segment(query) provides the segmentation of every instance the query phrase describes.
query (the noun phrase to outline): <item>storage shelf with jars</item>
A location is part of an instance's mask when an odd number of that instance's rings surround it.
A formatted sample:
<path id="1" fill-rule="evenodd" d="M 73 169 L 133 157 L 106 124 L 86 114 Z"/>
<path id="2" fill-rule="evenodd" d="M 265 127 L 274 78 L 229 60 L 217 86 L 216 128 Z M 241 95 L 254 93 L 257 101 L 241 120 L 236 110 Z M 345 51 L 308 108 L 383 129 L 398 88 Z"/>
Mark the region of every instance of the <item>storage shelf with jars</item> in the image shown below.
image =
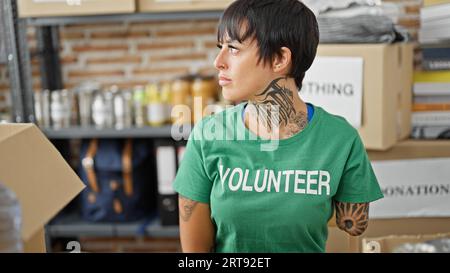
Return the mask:
<path id="1" fill-rule="evenodd" d="M 14 15 L 14 22 L 11 26 L 17 27 L 17 37 L 10 31 L 6 41 L 18 41 L 13 47 L 19 54 L 9 63 L 17 67 L 10 75 L 13 83 L 11 88 L 13 96 L 14 122 L 35 122 L 52 141 L 55 146 L 73 167 L 79 165 L 79 142 L 72 139 L 95 138 L 119 138 L 123 137 L 138 138 L 177 138 L 177 133 L 186 138 L 198 117 L 193 114 L 189 120 L 187 116 L 177 119 L 167 115 L 171 106 L 178 105 L 192 107 L 194 94 L 213 94 L 200 86 L 205 86 L 199 77 L 187 77 L 174 80 L 171 85 L 170 92 L 162 91 L 165 83 L 151 83 L 145 86 L 137 86 L 129 90 L 125 90 L 112 86 L 97 87 L 93 84 L 82 84 L 75 89 L 64 90 L 63 74 L 61 69 L 59 27 L 68 24 L 78 24 L 110 22 L 160 21 L 202 19 L 219 19 L 223 10 L 182 11 L 176 12 L 117 14 L 81 16 L 62 16 L 31 18 L 17 18 L 17 0 L 5 1 L 11 4 L 7 11 Z M 65 208 L 46 226 L 48 251 L 52 251 L 52 241 L 64 237 L 77 237 L 81 235 L 89 235 L 100 237 L 121 235 L 125 236 L 132 235 L 145 224 L 145 235 L 159 237 L 178 237 L 178 227 L 162 225 L 163 217 L 157 216 L 149 223 L 140 222 L 128 223 L 92 223 L 84 221 L 77 217 L 73 218 Z M 41 87 L 49 90 L 33 91 L 33 78 L 31 74 L 31 64 L 26 31 L 29 26 L 36 28 L 36 42 L 38 50 L 34 56 L 39 58 L 41 76 Z M 206 97 L 206 101 L 221 101 L 217 94 L 213 100 Z M 149 176 L 153 176 L 155 169 L 149 169 Z M 149 139 L 153 145 L 157 140 Z M 135 107 L 140 103 L 145 104 L 140 107 Z M 74 210 L 78 211 L 79 207 L 75 205 Z M 58 216 L 67 217 L 62 220 Z M 126 103 L 131 101 L 131 107 Z"/>
<path id="2" fill-rule="evenodd" d="M 187 139 L 194 124 L 206 115 L 222 111 L 227 104 L 220 96 L 219 87 L 215 78 L 207 75 L 186 75 L 170 81 L 152 82 L 145 86 L 136 86 L 131 89 L 120 90 L 116 85 L 104 87 L 95 82 L 85 82 L 70 90 L 45 90 L 34 93 L 34 105 L 36 120 L 41 129 L 49 139 L 104 138 L 171 138 L 176 140 Z"/>
<path id="3" fill-rule="evenodd" d="M 173 137 L 177 139 L 187 139 L 191 130 L 191 125 L 184 125 L 181 127 L 172 127 L 172 124 L 159 127 L 152 127 L 148 126 L 139 128 L 133 127 L 121 129 L 109 128 L 98 129 L 94 127 L 87 127 L 75 126 L 68 128 L 57 129 L 43 128 L 42 130 L 49 139 L 69 139 L 92 138 L 125 138 L 129 137 L 138 138 L 168 138 Z"/>
<path id="4" fill-rule="evenodd" d="M 102 23 L 115 22 L 128 22 L 151 21 L 161 21 L 180 20 L 199 19 L 197 20 L 206 19 L 219 19 L 224 9 L 218 10 L 203 10 L 179 11 L 157 12 L 133 13 L 115 14 L 84 15 L 78 16 L 60 16 L 38 17 L 23 18 L 29 26 L 49 26 L 71 24 Z"/>

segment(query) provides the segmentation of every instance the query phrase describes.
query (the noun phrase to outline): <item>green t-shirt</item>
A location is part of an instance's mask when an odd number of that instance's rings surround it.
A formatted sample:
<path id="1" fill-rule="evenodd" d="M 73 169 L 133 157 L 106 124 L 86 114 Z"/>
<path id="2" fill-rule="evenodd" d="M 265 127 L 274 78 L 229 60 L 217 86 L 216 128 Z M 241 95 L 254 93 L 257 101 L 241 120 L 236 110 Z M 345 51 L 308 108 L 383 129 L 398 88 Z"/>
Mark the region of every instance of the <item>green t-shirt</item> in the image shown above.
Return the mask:
<path id="1" fill-rule="evenodd" d="M 280 140 L 276 143 L 260 138 L 246 128 L 241 118 L 244 102 L 214 115 L 205 118 L 196 124 L 189 138 L 185 152 L 173 186 L 178 193 L 193 200 L 210 204 L 212 220 L 216 229 L 216 252 L 324 252 L 328 234 L 327 223 L 332 216 L 333 210 L 332 200 L 355 203 L 370 202 L 383 197 L 366 152 L 358 133 L 345 119 L 328 113 L 320 107 L 314 106 L 314 116 L 304 130 L 289 138 Z"/>

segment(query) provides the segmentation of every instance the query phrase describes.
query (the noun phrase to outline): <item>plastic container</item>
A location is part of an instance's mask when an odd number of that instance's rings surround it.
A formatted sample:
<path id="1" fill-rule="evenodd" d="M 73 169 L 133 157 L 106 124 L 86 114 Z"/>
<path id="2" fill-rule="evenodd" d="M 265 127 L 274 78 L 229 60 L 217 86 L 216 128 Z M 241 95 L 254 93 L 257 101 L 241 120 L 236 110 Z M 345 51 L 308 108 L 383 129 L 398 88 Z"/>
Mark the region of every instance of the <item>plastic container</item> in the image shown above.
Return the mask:
<path id="1" fill-rule="evenodd" d="M 0 253 L 16 253 L 23 252 L 23 245 L 21 237 L 21 225 L 22 221 L 21 216 L 21 209 L 20 204 L 15 194 L 8 188 L 4 184 L 0 182 Z"/>

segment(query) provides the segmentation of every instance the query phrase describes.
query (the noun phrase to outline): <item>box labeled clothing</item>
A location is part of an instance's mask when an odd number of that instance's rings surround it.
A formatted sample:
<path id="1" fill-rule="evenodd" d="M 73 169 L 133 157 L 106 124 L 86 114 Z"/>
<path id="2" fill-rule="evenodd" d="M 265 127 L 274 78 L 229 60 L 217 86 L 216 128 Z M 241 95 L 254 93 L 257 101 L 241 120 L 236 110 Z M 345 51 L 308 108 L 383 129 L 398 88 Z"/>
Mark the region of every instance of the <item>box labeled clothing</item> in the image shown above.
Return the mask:
<path id="1" fill-rule="evenodd" d="M 386 150 L 394 145 L 396 142 L 409 136 L 411 129 L 411 109 L 413 57 L 413 47 L 409 44 L 336 44 L 322 44 L 318 46 L 317 56 L 350 57 L 359 57 L 363 58 L 363 70 L 361 126 L 358 131 L 366 148 L 376 150 Z M 333 95 L 340 95 L 330 93 L 330 100 L 335 100 Z M 327 76 L 325 73 L 323 81 L 326 82 Z"/>
<path id="2" fill-rule="evenodd" d="M 112 1 L 108 0 L 18 0 L 18 9 L 19 17 L 35 17 L 58 16 L 92 15 L 123 13 L 132 13 L 136 11 L 135 0 L 116 0 Z"/>
<path id="3" fill-rule="evenodd" d="M 355 128 L 361 127 L 363 72 L 363 58 L 359 57 L 331 57 L 317 56 L 312 66 L 306 74 L 300 94 L 301 98 L 306 101 L 319 105 L 331 113 L 339 115 L 343 117 Z"/>
<path id="4" fill-rule="evenodd" d="M 190 11 L 213 10 L 224 10 L 227 6 L 233 2 L 232 0 L 192 0 L 188 1 L 184 0 L 138 0 L 138 12 L 159 12 L 182 11 Z"/>
<path id="5" fill-rule="evenodd" d="M 50 220 L 83 189 L 84 185 L 72 169 L 57 150 L 37 127 L 33 124 L 0 124 L 0 175 L 0 181 L 10 189 L 17 197 L 20 204 L 22 216 L 22 229 L 21 233 L 25 252 L 45 252 L 44 225 Z"/>

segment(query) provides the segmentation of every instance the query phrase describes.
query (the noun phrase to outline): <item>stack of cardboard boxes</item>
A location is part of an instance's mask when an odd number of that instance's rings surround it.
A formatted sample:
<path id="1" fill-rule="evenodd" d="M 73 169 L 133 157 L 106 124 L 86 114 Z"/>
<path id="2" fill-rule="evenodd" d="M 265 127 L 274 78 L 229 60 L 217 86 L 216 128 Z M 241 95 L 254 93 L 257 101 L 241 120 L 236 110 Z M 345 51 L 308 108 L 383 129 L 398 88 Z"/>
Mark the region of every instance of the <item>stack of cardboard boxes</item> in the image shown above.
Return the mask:
<path id="1" fill-rule="evenodd" d="M 317 56 L 350 57 L 363 57 L 363 90 L 362 119 L 361 126 L 358 130 L 368 152 L 371 162 L 388 162 L 392 160 L 411 160 L 435 158 L 450 158 L 450 141 L 413 141 L 407 139 L 411 130 L 411 116 L 413 53 L 412 44 L 396 44 L 358 45 L 353 44 L 349 45 L 320 45 Z M 363 235 L 356 237 L 349 236 L 330 222 L 329 229 L 329 239 L 327 245 L 327 252 L 363 252 L 365 243 L 371 238 L 382 237 L 383 243 L 380 252 L 390 252 L 393 248 L 387 247 L 392 241 L 406 242 L 408 238 L 416 238 L 426 234 L 430 238 L 439 233 L 450 233 L 450 218 L 439 215 L 435 217 L 423 214 L 423 217 L 411 217 L 405 214 L 403 217 L 370 219 L 368 228 Z M 398 172 L 398 180 L 402 180 L 403 173 Z M 398 240 L 398 236 L 406 236 L 408 235 L 413 237 L 401 237 L 405 240 Z M 380 184 L 383 189 L 384 181 L 380 180 Z M 409 181 L 401 181 L 407 185 Z"/>
<path id="2" fill-rule="evenodd" d="M 437 213 L 433 216 L 425 213 L 421 216 L 415 216 L 391 217 L 370 219 L 367 230 L 360 236 L 354 237 L 348 235 L 334 227 L 329 227 L 329 238 L 327 247 L 327 251 L 332 252 L 363 252 L 367 243 L 378 238 L 383 241 L 379 250 L 381 252 L 390 252 L 395 248 L 387 246 L 398 246 L 402 243 L 413 243 L 418 242 L 416 238 L 434 238 L 440 234 L 445 234 L 449 235 L 450 229 L 450 219 L 444 212 L 441 216 Z M 398 143 L 392 148 L 387 151 L 369 151 L 369 157 L 372 162 L 394 162 L 397 160 L 411 161 L 420 160 L 441 159 L 450 158 L 450 141 L 446 140 L 432 141 L 420 141 L 406 140 Z M 433 182 L 433 174 L 429 173 L 430 181 L 423 181 L 427 183 Z M 423 197 L 410 195 L 406 198 L 421 198 Z M 402 178 L 402 172 L 398 172 L 399 181 Z M 428 204 L 420 203 L 425 209 Z M 383 181 L 380 179 L 380 183 L 383 189 Z M 409 181 L 403 181 L 406 185 Z M 387 198 L 396 198 L 394 197 L 384 197 Z M 366 247 L 366 252 L 369 252 Z M 376 202 L 383 202 L 382 200 Z"/>
<path id="3" fill-rule="evenodd" d="M 145 0 L 91 0 L 87 1 L 83 0 L 63 0 L 59 1 L 51 0 L 42 0 L 38 1 L 32 0 L 18 0 L 19 14 L 20 17 L 35 17 L 58 16 L 73 16 L 88 15 L 111 14 L 119 14 L 139 12 L 176 12 L 187 11 L 222 10 L 226 8 L 234 0 L 213 0 L 169 1 Z"/>

